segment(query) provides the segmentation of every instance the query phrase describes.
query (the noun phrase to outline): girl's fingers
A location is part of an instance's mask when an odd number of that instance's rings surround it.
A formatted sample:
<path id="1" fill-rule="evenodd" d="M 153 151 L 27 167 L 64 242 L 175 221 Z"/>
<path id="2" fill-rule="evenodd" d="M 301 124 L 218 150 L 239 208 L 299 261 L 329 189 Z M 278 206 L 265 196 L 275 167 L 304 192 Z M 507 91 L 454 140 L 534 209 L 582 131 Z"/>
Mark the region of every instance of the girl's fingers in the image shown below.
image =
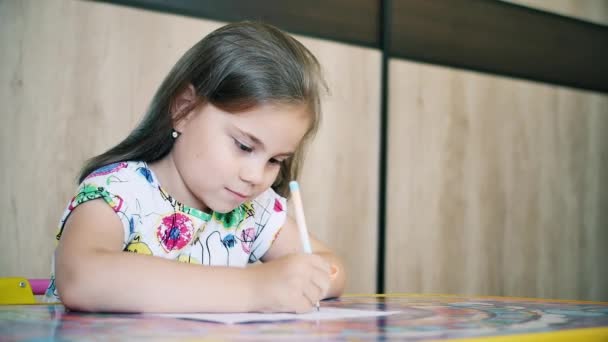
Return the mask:
<path id="1" fill-rule="evenodd" d="M 315 256 L 314 260 L 313 265 L 315 268 L 328 274 L 329 275 L 331 271 L 331 268 L 329 264 L 323 258 L 319 256 Z"/>
<path id="2" fill-rule="evenodd" d="M 317 302 L 322 299 L 323 296 L 327 291 L 329 287 L 329 275 L 321 271 L 316 270 L 309 279 L 309 282 L 305 285 L 304 290 L 304 294 L 309 300 L 311 305 L 316 305 Z"/>
<path id="3" fill-rule="evenodd" d="M 318 300 L 319 296 L 319 290 L 315 285 L 311 284 L 309 285 L 311 286 L 307 286 L 303 294 L 304 298 L 306 298 L 307 302 L 307 308 L 310 309 L 314 306 L 315 306 Z"/>
<path id="4" fill-rule="evenodd" d="M 323 273 L 317 273 L 312 279 L 313 284 L 318 288 L 319 292 L 319 298 L 322 299 L 323 295 L 328 291 L 330 284 L 330 277 L 329 273 L 321 272 Z"/>

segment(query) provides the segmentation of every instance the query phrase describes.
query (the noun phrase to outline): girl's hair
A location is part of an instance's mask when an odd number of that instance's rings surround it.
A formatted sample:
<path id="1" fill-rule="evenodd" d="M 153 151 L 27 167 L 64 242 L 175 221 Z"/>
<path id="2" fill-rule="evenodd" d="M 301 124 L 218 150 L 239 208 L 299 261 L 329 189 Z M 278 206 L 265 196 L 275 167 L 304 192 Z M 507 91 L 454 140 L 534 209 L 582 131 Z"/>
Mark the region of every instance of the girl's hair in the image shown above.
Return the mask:
<path id="1" fill-rule="evenodd" d="M 318 61 L 311 52 L 291 36 L 268 24 L 253 22 L 240 22 L 226 25 L 210 33 L 185 53 L 168 74 L 156 92 L 142 121 L 123 141 L 106 152 L 90 159 L 80 171 L 79 183 L 90 173 L 105 165 L 122 161 L 135 160 L 153 162 L 166 156 L 172 148 L 174 141 L 171 135 L 174 122 L 184 117 L 192 108 L 175 115 L 171 114 L 172 102 L 177 94 L 191 83 L 194 87 L 201 102 L 208 102 L 225 111 L 237 113 L 264 103 L 275 103 L 305 105 L 312 116 L 311 124 L 294 156 L 282 163 L 279 173 L 272 187 L 280 195 L 288 197 L 288 182 L 292 179 L 297 179 L 302 163 L 306 144 L 318 129 L 320 118 L 320 103 L 321 91 L 327 90 Z"/>

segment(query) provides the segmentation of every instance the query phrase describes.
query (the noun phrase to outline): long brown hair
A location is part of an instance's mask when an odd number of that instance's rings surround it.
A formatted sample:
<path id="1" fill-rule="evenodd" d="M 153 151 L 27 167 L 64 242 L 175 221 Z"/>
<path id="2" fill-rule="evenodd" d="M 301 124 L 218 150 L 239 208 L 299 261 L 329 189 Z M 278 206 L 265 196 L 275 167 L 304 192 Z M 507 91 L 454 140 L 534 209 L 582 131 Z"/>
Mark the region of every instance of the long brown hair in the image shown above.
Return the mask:
<path id="1" fill-rule="evenodd" d="M 176 95 L 189 84 L 193 85 L 201 101 L 206 101 L 228 112 L 237 113 L 263 103 L 273 102 L 306 105 L 312 116 L 311 125 L 293 157 L 283 162 L 278 175 L 272 187 L 278 194 L 288 197 L 288 182 L 292 179 L 297 179 L 303 160 L 305 146 L 318 128 L 320 119 L 320 93 L 327 90 L 317 59 L 306 47 L 289 35 L 273 26 L 257 22 L 239 22 L 226 25 L 210 33 L 186 52 L 173 67 L 156 92 L 141 122 L 122 142 L 102 154 L 88 160 L 80 172 L 79 182 L 83 181 L 86 176 L 102 166 L 122 161 L 134 160 L 152 162 L 161 159 L 169 153 L 175 141 L 171 136 L 174 121 L 180 119 L 171 115 L 171 104 Z"/>

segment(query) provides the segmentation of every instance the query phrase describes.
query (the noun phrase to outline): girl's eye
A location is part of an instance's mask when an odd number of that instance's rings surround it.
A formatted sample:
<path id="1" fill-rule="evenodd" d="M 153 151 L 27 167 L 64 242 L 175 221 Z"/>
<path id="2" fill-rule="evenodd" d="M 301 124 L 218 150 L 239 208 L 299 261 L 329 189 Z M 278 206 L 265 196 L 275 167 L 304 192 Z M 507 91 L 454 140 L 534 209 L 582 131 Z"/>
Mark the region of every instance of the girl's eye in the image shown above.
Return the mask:
<path id="1" fill-rule="evenodd" d="M 252 152 L 253 150 L 253 148 L 246 145 L 242 143 L 236 139 L 234 139 L 235 145 L 241 150 L 247 152 Z"/>
<path id="2" fill-rule="evenodd" d="M 274 158 L 273 158 L 269 160 L 269 163 L 274 164 L 281 164 L 282 162 L 282 160 L 278 160 Z"/>

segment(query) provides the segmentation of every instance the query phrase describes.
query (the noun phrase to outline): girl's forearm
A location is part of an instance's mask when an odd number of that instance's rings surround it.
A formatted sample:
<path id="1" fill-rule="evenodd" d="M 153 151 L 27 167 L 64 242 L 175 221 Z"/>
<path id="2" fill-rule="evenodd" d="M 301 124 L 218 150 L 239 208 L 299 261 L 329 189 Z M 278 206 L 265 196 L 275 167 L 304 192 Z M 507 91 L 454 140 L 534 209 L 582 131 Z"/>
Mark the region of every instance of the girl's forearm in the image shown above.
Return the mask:
<path id="1" fill-rule="evenodd" d="M 86 311 L 135 312 L 238 312 L 253 311 L 257 309 L 255 290 L 250 273 L 246 268 L 214 267 L 183 263 L 160 258 L 123 252 L 104 252 L 100 251 L 77 257 L 79 262 L 69 262 L 69 265 L 57 264 L 56 283 L 62 301 L 68 308 Z"/>

